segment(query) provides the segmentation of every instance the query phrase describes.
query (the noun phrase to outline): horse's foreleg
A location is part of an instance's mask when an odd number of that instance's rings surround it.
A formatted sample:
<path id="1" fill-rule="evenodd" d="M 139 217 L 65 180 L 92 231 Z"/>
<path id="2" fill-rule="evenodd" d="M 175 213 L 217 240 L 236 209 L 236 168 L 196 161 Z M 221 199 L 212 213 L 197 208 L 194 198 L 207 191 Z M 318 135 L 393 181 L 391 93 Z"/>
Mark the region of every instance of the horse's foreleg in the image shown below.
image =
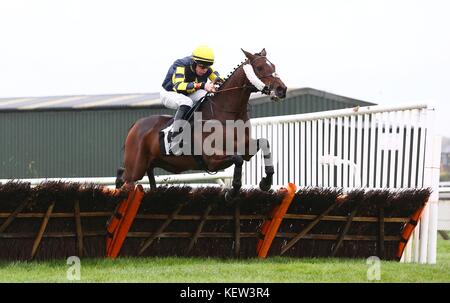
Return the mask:
<path id="1" fill-rule="evenodd" d="M 156 188 L 156 183 L 153 169 L 154 169 L 153 167 L 149 167 L 147 170 L 147 175 L 149 180 L 150 188 L 153 190 L 157 189 Z"/>
<path id="2" fill-rule="evenodd" d="M 274 171 L 272 154 L 270 150 L 270 145 L 267 139 L 263 138 L 261 138 L 257 140 L 257 150 L 261 149 L 263 153 L 264 164 L 265 172 L 266 176 L 262 178 L 259 184 L 260 189 L 264 191 L 268 191 L 271 187 L 273 183 L 273 177 Z"/>
<path id="3" fill-rule="evenodd" d="M 235 166 L 234 171 L 232 185 L 233 189 L 234 189 L 238 192 L 242 186 L 242 172 L 243 160 L 242 156 L 241 156 L 235 155 L 237 156 L 233 156 L 233 161 Z"/>
<path id="4" fill-rule="evenodd" d="M 238 195 L 239 191 L 242 186 L 242 175 L 243 157 L 239 155 L 233 155 L 235 156 L 231 156 L 233 162 L 235 166 L 234 171 L 232 183 L 232 188 L 226 192 L 225 197 L 226 201 L 228 202 L 230 201 Z"/>

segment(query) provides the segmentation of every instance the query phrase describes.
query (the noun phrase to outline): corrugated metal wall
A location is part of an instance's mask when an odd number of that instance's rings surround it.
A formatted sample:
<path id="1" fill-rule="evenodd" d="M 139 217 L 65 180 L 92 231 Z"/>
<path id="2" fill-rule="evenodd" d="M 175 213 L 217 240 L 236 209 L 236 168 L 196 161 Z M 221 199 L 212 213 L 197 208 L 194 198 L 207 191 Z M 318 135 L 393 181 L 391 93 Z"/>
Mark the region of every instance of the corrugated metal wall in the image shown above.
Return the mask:
<path id="1" fill-rule="evenodd" d="M 128 130 L 132 123 L 141 117 L 157 114 L 174 114 L 173 110 L 156 107 L 157 108 L 128 108 L 80 110 L 53 110 L 0 112 L 0 178 L 68 177 L 93 177 L 114 176 L 116 169 L 122 162 L 122 147 Z M 259 98 L 251 108 L 251 117 L 259 117 L 313 112 L 357 106 L 359 101 L 341 98 L 333 98 L 326 95 L 320 96 L 313 93 L 306 93 L 304 89 L 302 93 L 291 93 L 283 102 L 260 102 L 269 99 Z M 163 170 L 156 170 L 155 174 L 162 174 Z M 361 101 L 359 105 L 370 105 Z"/>
<path id="2" fill-rule="evenodd" d="M 127 132 L 132 123 L 138 119 L 153 113 L 170 113 L 174 111 L 163 109 L 150 111 L 146 109 L 113 109 L 115 110 L 50 111 L 0 112 L 0 178 L 67 177 L 113 176 L 117 167 L 122 164 L 122 147 Z"/>

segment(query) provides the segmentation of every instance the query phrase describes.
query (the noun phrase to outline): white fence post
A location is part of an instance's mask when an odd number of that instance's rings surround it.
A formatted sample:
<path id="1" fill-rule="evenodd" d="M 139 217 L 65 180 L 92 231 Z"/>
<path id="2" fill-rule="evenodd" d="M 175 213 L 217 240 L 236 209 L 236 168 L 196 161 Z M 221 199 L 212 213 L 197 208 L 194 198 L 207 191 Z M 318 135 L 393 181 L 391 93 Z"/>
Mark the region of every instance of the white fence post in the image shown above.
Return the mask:
<path id="1" fill-rule="evenodd" d="M 429 199 L 426 213 L 422 218 L 428 221 L 428 229 L 424 231 L 428 235 L 424 235 L 429 241 L 422 243 L 421 250 L 420 263 L 436 264 L 437 238 L 438 203 L 439 197 L 439 183 L 440 161 L 441 141 L 441 137 L 435 134 L 434 121 L 434 112 L 429 109 L 427 120 L 427 128 L 426 143 L 425 158 L 424 175 L 423 186 L 432 188 L 432 193 Z M 426 256 L 421 254 L 426 250 Z"/>

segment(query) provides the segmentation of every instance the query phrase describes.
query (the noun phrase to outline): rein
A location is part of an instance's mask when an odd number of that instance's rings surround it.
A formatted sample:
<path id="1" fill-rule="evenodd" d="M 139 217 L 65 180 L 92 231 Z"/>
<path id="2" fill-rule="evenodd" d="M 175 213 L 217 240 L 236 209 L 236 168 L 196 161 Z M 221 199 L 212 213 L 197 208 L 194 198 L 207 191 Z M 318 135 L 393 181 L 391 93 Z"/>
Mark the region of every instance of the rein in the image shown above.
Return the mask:
<path id="1" fill-rule="evenodd" d="M 247 85 L 243 85 L 245 86 L 230 87 L 232 88 L 223 89 L 219 90 L 213 93 L 215 94 L 224 92 L 234 90 L 248 88 L 254 88 L 254 86 L 253 85 L 249 86 Z"/>

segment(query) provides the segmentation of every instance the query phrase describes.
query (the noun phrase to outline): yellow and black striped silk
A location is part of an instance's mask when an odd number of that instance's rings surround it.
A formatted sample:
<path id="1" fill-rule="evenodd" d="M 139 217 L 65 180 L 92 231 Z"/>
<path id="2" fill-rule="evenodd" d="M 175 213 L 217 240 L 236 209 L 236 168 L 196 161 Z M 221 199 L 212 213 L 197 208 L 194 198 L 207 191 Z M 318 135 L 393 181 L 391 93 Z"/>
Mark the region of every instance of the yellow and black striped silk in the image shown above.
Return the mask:
<path id="1" fill-rule="evenodd" d="M 173 72 L 172 78 L 173 90 L 176 92 L 186 94 L 190 94 L 196 91 L 196 89 L 201 88 L 203 89 L 207 77 L 211 81 L 215 81 L 218 77 L 221 81 L 220 74 L 211 67 L 209 67 L 207 72 L 206 72 L 204 77 L 195 77 L 195 79 L 187 79 L 193 77 L 187 77 L 187 68 L 184 66 L 177 66 L 174 73 Z M 197 83 L 201 83 L 201 86 L 196 85 Z"/>
<path id="2" fill-rule="evenodd" d="M 209 80 L 214 82 L 217 79 L 223 82 L 224 80 L 220 77 L 219 73 L 214 69 L 215 68 L 209 67 L 209 69 L 211 72 L 209 76 L 208 75 Z"/>

